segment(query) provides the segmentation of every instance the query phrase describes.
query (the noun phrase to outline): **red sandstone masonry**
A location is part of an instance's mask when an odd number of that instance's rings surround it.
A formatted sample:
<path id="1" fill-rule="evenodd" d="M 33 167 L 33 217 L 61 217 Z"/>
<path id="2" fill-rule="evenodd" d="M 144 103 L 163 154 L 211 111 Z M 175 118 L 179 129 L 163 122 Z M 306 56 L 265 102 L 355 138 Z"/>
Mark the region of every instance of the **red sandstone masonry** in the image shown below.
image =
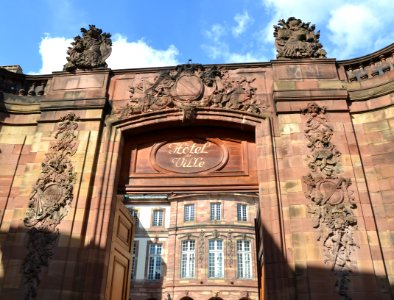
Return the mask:
<path id="1" fill-rule="evenodd" d="M 254 131 L 256 146 L 255 165 L 259 195 L 259 208 L 264 244 L 255 246 L 263 249 L 264 267 L 264 294 L 267 299 L 336 299 L 335 280 L 328 266 L 324 264 L 322 249 L 310 219 L 301 178 L 307 174 L 306 156 L 309 152 L 304 134 L 305 117 L 300 113 L 310 101 L 327 108 L 327 121 L 334 131 L 333 142 L 341 152 L 342 169 L 344 176 L 352 179 L 351 189 L 355 192 L 358 207 L 356 212 L 358 227 L 355 235 L 360 248 L 354 253 L 357 262 L 348 292 L 355 299 L 387 299 L 394 296 L 389 284 L 394 285 L 394 204 L 394 152 L 393 71 L 362 81 L 348 82 L 346 73 L 349 62 L 337 62 L 332 59 L 301 59 L 297 60 L 275 60 L 268 64 L 251 66 L 233 65 L 230 75 L 254 74 L 258 93 L 269 102 L 268 118 L 250 116 L 237 111 L 201 109 L 193 126 L 218 126 L 233 130 L 229 125 Z M 161 128 L 186 127 L 181 111 L 175 109 L 135 116 L 120 122 L 113 116 L 105 115 L 103 108 L 110 102 L 115 110 L 129 101 L 129 87 L 143 77 L 151 80 L 159 73 L 159 69 L 142 70 L 55 73 L 50 76 L 47 93 L 40 105 L 35 104 L 21 114 L 12 111 L 0 113 L 0 238 L 2 258 L 0 270 L 0 297 L 23 299 L 21 267 L 25 254 L 26 231 L 23 220 L 32 188 L 36 180 L 59 118 L 71 110 L 80 116 L 78 150 L 73 159 L 77 174 L 73 201 L 68 214 L 59 227 L 61 235 L 48 269 L 42 272 L 42 284 L 39 293 L 40 299 L 75 299 L 103 299 L 110 246 L 109 234 L 112 230 L 112 212 L 117 192 L 118 179 L 125 133 L 146 133 Z M 220 288 L 222 299 L 240 299 L 241 282 L 215 282 Z M 195 299 L 207 299 L 213 295 L 201 293 L 203 285 L 197 282 L 188 282 L 189 296 Z M 168 260 L 167 278 L 179 277 L 179 252 L 173 261 Z M 175 279 L 174 300 L 183 297 L 186 292 L 179 280 Z M 234 211 L 225 211 L 226 218 L 234 218 Z M 206 284 L 205 270 L 199 270 L 199 275 Z M 174 236 L 170 235 L 168 247 L 175 245 Z M 135 283 L 134 289 L 142 287 L 141 283 Z M 234 267 L 228 270 L 234 276 Z M 157 298 L 166 296 L 158 293 Z"/>

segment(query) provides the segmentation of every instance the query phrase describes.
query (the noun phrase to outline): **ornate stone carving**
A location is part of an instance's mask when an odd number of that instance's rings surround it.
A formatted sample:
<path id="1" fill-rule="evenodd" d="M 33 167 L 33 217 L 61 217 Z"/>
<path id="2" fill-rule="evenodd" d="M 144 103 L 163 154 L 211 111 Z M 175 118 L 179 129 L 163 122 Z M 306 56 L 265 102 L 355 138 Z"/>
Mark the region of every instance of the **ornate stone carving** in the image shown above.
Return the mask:
<path id="1" fill-rule="evenodd" d="M 36 299 L 37 293 L 37 288 L 40 282 L 39 275 L 43 266 L 48 266 L 49 259 L 52 257 L 54 248 L 59 235 L 58 233 L 57 226 L 68 213 L 68 209 L 73 197 L 73 186 L 75 179 L 75 172 L 70 157 L 75 154 L 77 148 L 76 135 L 78 117 L 73 113 L 69 113 L 60 119 L 55 137 L 56 141 L 51 145 L 43 163 L 40 175 L 33 189 L 24 221 L 25 226 L 30 227 L 28 234 L 28 252 L 23 265 L 23 269 L 25 284 L 27 289 L 25 299 Z"/>
<path id="2" fill-rule="evenodd" d="M 291 17 L 286 21 L 282 19 L 278 21 L 278 25 L 274 25 L 274 30 L 275 44 L 277 52 L 277 58 L 326 58 L 326 51 L 324 50 L 322 45 L 319 41 L 320 33 L 319 31 L 315 33 L 315 25 L 310 25 L 311 22 L 305 23 L 300 20 L 293 17 Z"/>
<path id="3" fill-rule="evenodd" d="M 234 244 L 233 239 L 232 232 L 229 232 L 227 238 L 227 254 L 228 262 L 230 269 L 233 265 L 234 251 Z"/>
<path id="4" fill-rule="evenodd" d="M 356 206 L 354 201 L 353 192 L 348 188 L 351 184 L 350 179 L 340 176 L 340 157 L 341 153 L 331 141 L 333 134 L 333 130 L 327 123 L 325 115 L 325 108 L 321 107 L 314 103 L 309 103 L 307 108 L 304 112 L 308 117 L 306 124 L 305 135 L 309 142 L 308 145 L 312 153 L 308 156 L 308 166 L 310 170 L 309 174 L 302 179 L 305 186 L 305 195 L 310 201 L 308 208 L 313 220 L 313 226 L 319 229 L 320 233 L 318 239 L 322 244 L 324 248 L 325 261 L 335 273 L 337 277 L 337 285 L 339 294 L 346 296 L 349 273 L 353 270 L 354 260 L 353 253 L 357 245 L 354 239 L 354 232 L 357 227 L 357 220 L 353 211 Z"/>
<path id="5" fill-rule="evenodd" d="M 110 56 L 112 48 L 111 34 L 102 32 L 102 30 L 93 25 L 89 25 L 89 29 L 81 28 L 82 36 L 78 36 L 74 37 L 74 42 L 71 43 L 72 47 L 69 47 L 67 53 L 69 57 L 66 58 L 68 62 L 64 65 L 63 71 L 73 71 L 77 69 L 86 70 L 90 70 L 98 68 L 107 68 L 106 59 Z"/>
<path id="6" fill-rule="evenodd" d="M 204 258 L 205 254 L 205 234 L 203 230 L 201 230 L 199 238 L 199 242 L 198 245 L 199 249 L 198 256 L 198 260 L 201 268 L 202 267 L 203 267 Z"/>
<path id="7" fill-rule="evenodd" d="M 256 94 L 256 88 L 252 86 L 254 79 L 249 80 L 245 77 L 235 78 L 230 78 L 229 73 L 215 66 L 207 68 L 201 65 L 195 64 L 178 65 L 174 70 L 168 70 L 164 71 L 151 83 L 141 80 L 134 85 L 130 87 L 130 101 L 126 106 L 119 109 L 115 113 L 120 115 L 120 118 L 126 118 L 132 115 L 167 109 L 177 108 L 183 110 L 183 120 L 192 120 L 196 115 L 198 107 L 207 107 L 227 109 L 247 112 L 252 114 L 261 115 L 266 107 L 265 99 Z"/>

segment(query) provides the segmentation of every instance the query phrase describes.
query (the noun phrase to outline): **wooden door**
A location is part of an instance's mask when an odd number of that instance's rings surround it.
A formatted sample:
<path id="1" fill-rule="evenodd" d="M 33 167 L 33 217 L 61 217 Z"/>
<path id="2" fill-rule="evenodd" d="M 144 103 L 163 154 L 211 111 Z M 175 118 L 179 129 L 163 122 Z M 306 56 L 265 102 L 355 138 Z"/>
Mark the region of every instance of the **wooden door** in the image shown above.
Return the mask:
<path id="1" fill-rule="evenodd" d="M 106 290 L 106 300 L 125 300 L 129 299 L 130 287 L 130 282 L 132 259 L 132 245 L 134 234 L 134 223 L 129 212 L 120 199 L 117 199 L 114 223 L 111 244 L 111 249 L 108 272 Z"/>

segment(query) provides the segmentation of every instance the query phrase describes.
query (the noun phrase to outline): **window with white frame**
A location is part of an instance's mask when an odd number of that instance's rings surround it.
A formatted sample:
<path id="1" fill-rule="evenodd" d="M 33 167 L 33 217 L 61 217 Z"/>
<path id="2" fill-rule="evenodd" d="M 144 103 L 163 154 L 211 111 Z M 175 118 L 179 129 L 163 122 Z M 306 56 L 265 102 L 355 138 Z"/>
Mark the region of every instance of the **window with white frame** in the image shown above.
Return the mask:
<path id="1" fill-rule="evenodd" d="M 238 278 L 252 278 L 251 263 L 251 242 L 246 240 L 238 240 L 237 243 L 237 260 Z"/>
<path id="2" fill-rule="evenodd" d="M 247 221 L 247 205 L 245 204 L 238 203 L 237 206 L 237 220 L 240 221 Z"/>
<path id="3" fill-rule="evenodd" d="M 219 202 L 213 202 L 215 203 L 210 203 L 210 217 L 211 221 L 216 220 L 220 220 L 221 218 L 221 203 Z"/>
<path id="4" fill-rule="evenodd" d="M 195 241 L 193 240 L 185 240 L 187 241 L 182 241 L 181 268 L 181 278 L 193 278 L 195 275 Z"/>
<path id="5" fill-rule="evenodd" d="M 208 277 L 211 278 L 223 278 L 224 276 L 224 264 L 223 245 L 223 241 L 219 239 L 212 239 L 214 240 L 209 240 L 208 257 Z"/>
<path id="6" fill-rule="evenodd" d="M 157 280 L 161 278 L 161 274 L 162 268 L 161 270 L 162 262 L 162 244 L 156 243 L 154 244 L 150 244 L 149 246 L 148 269 L 148 280 Z"/>
<path id="7" fill-rule="evenodd" d="M 194 204 L 186 204 L 188 205 L 184 205 L 184 221 L 186 222 L 190 221 L 194 221 Z"/>
<path id="8" fill-rule="evenodd" d="M 137 266 L 138 248 L 138 241 L 134 241 L 133 244 L 132 258 L 131 275 L 131 279 L 135 279 Z"/>
<path id="9" fill-rule="evenodd" d="M 164 211 L 161 209 L 157 209 L 153 210 L 153 215 L 152 226 L 163 226 L 163 219 Z"/>

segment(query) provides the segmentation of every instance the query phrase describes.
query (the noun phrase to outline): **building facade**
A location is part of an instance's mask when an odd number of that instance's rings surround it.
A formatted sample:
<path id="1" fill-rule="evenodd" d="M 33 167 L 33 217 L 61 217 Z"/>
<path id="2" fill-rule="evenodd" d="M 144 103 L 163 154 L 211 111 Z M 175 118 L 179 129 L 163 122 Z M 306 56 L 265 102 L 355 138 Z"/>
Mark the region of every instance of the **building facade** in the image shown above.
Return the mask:
<path id="1" fill-rule="evenodd" d="M 0 68 L 0 299 L 11 299 L 211 299 L 392 299 L 394 295 L 394 260 L 393 256 L 394 216 L 394 99 L 394 44 L 364 57 L 343 61 L 328 58 L 312 28 L 295 18 L 281 21 L 275 29 L 278 58 L 269 62 L 239 64 L 205 65 L 191 64 L 162 68 L 111 70 L 106 67 L 105 59 L 109 54 L 109 35 L 92 26 L 83 34 L 102 38 L 103 48 L 91 48 L 85 36 L 76 41 L 84 52 L 69 51 L 70 57 L 64 71 L 45 75 L 24 75 L 17 67 Z"/>

